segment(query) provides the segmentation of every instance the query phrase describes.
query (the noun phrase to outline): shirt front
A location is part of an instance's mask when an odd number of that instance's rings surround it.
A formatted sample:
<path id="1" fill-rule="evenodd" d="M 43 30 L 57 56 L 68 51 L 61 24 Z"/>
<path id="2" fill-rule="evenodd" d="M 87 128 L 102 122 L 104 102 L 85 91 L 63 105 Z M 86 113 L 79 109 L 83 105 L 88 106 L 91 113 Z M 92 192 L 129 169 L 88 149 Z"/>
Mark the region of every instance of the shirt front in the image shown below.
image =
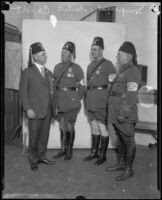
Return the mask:
<path id="1" fill-rule="evenodd" d="M 44 71 L 44 66 L 39 64 L 39 63 L 34 62 L 35 65 L 39 70 L 42 75 L 42 67 Z"/>

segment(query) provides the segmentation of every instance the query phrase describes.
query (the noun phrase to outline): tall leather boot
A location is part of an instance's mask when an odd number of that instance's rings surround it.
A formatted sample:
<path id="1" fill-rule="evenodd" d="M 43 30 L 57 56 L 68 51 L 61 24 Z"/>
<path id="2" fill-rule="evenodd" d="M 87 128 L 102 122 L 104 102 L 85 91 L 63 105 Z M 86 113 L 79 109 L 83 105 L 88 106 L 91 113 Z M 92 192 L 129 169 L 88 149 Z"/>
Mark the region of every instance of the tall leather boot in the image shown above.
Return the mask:
<path id="1" fill-rule="evenodd" d="M 66 153 L 66 147 L 67 137 L 67 133 L 61 130 L 60 133 L 61 145 L 61 149 L 57 154 L 53 156 L 54 159 L 58 159 L 65 155 Z"/>
<path id="2" fill-rule="evenodd" d="M 126 166 L 125 170 L 120 176 L 116 177 L 116 180 L 119 181 L 125 180 L 133 176 L 134 174 L 132 167 L 133 162 L 135 157 L 136 149 L 136 147 L 134 147 L 131 151 L 127 152 L 126 157 Z"/>
<path id="3" fill-rule="evenodd" d="M 75 137 L 75 131 L 69 131 L 69 136 L 68 141 L 67 145 L 68 143 L 67 147 L 67 151 L 65 155 L 64 160 L 69 160 L 73 157 L 72 156 L 73 151 L 72 153 L 73 149 L 73 145 Z"/>
<path id="4" fill-rule="evenodd" d="M 101 151 L 98 159 L 95 163 L 95 165 L 99 165 L 103 164 L 106 160 L 106 152 L 108 147 L 109 141 L 109 137 L 101 136 Z"/>
<path id="5" fill-rule="evenodd" d="M 84 161 L 88 161 L 95 158 L 98 158 L 98 152 L 100 140 L 100 135 L 96 135 L 92 134 L 91 137 L 92 135 L 92 145 L 91 152 L 88 156 L 83 159 Z"/>
<path id="6" fill-rule="evenodd" d="M 115 171 L 118 170 L 116 171 L 124 170 L 126 165 L 126 159 L 125 148 L 124 144 L 121 144 L 121 141 L 118 148 L 118 163 L 116 165 L 109 167 L 106 168 L 106 171 Z"/>

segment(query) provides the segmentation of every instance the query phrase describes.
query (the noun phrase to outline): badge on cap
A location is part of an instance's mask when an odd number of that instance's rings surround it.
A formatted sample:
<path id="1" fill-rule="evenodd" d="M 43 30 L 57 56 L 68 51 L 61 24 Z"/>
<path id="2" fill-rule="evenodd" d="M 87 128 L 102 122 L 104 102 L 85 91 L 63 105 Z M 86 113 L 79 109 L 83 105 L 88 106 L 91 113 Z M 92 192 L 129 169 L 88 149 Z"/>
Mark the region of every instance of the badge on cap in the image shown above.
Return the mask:
<path id="1" fill-rule="evenodd" d="M 68 50 L 68 45 L 66 45 L 65 44 L 64 49 Z"/>

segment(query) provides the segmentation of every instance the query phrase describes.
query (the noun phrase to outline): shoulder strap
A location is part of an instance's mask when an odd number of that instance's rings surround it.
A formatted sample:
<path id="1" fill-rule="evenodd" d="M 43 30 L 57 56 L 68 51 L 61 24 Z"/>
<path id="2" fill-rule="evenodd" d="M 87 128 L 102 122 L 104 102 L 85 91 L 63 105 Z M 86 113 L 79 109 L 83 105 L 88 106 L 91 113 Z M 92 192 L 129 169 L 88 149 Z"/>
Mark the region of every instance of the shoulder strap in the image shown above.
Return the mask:
<path id="1" fill-rule="evenodd" d="M 105 61 L 107 60 L 104 59 L 100 62 L 99 62 L 91 72 L 89 76 L 87 76 L 87 83 L 89 81 L 92 75 L 101 64 Z"/>
<path id="2" fill-rule="evenodd" d="M 57 82 L 56 83 L 57 86 L 60 82 L 63 76 L 67 70 L 73 63 L 71 62 L 66 68 L 60 76 Z"/>

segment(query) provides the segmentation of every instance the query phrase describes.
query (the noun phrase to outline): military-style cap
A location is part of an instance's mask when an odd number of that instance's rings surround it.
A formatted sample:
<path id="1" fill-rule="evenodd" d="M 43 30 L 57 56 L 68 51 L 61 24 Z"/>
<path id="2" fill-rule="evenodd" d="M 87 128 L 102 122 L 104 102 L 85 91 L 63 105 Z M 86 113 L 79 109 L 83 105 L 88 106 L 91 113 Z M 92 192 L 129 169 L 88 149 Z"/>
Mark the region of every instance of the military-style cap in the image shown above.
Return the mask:
<path id="1" fill-rule="evenodd" d="M 75 44 L 72 42 L 69 41 L 65 43 L 62 49 L 68 50 L 70 53 L 74 54 L 74 58 L 76 58 L 76 54 L 75 50 L 76 52 L 75 48 Z"/>
<path id="2" fill-rule="evenodd" d="M 102 48 L 103 50 L 104 48 L 104 42 L 102 37 L 96 37 L 93 39 L 92 46 L 95 45 L 96 45 Z"/>
<path id="3" fill-rule="evenodd" d="M 137 64 L 137 57 L 136 50 L 134 44 L 128 41 L 126 41 L 120 46 L 119 51 L 121 51 L 125 53 L 127 53 L 133 55 L 133 60 L 134 64 Z"/>
<path id="4" fill-rule="evenodd" d="M 45 50 L 43 46 L 40 42 L 35 42 L 37 43 L 34 43 L 30 45 L 29 54 L 28 67 L 32 67 L 33 65 L 32 59 L 32 55 L 38 53 L 42 51 L 46 51 Z"/>
<path id="5" fill-rule="evenodd" d="M 43 46 L 40 42 L 37 42 L 30 45 L 31 54 L 35 54 L 41 52 L 41 51 L 45 51 L 44 47 Z"/>
<path id="6" fill-rule="evenodd" d="M 136 51 L 134 46 L 133 43 L 126 41 L 120 46 L 119 51 L 121 51 L 125 53 L 132 54 L 132 55 L 136 54 Z"/>

